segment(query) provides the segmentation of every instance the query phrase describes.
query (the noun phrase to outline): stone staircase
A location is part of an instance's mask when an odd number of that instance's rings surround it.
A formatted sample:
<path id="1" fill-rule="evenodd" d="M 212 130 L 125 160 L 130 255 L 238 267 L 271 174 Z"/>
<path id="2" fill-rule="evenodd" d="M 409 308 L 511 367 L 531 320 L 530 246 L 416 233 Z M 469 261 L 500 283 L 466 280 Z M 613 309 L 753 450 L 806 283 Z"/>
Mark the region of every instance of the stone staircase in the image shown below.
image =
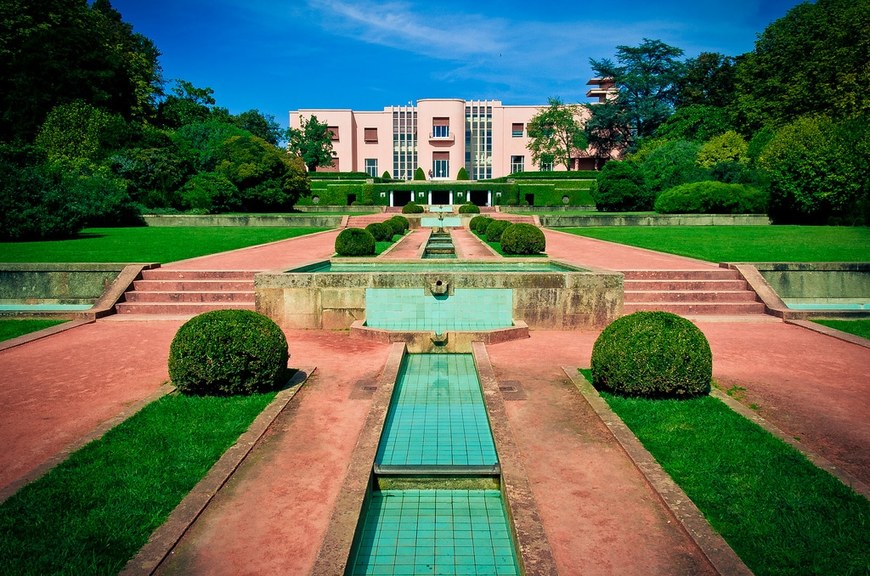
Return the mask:
<path id="1" fill-rule="evenodd" d="M 254 278 L 255 271 L 190 271 L 158 268 L 150 270 L 143 270 L 141 280 L 134 281 L 133 289 L 124 293 L 124 301 L 116 305 L 116 313 L 123 314 L 195 315 L 208 311 L 222 309 L 255 309 Z"/>
<path id="2" fill-rule="evenodd" d="M 383 222 L 396 214 L 384 213 L 377 213 L 373 214 L 356 215 L 348 217 L 347 227 L 356 228 L 364 228 L 369 224 L 377 222 Z"/>
<path id="3" fill-rule="evenodd" d="M 641 310 L 661 310 L 683 315 L 747 315 L 764 313 L 764 305 L 736 270 L 722 269 L 702 270 L 624 270 L 624 315 Z"/>
<path id="4" fill-rule="evenodd" d="M 492 217 L 499 220 L 504 220 L 513 223 L 525 223 L 535 225 L 536 223 L 533 215 L 526 215 L 509 213 L 499 212 L 492 214 Z"/>

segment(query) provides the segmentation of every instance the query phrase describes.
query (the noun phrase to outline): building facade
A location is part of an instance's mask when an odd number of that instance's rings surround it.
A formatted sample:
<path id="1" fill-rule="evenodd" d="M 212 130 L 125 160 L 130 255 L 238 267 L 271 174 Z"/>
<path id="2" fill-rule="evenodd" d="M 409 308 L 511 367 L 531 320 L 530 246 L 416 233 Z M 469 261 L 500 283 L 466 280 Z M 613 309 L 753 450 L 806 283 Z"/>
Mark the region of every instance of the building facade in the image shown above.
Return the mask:
<path id="1" fill-rule="evenodd" d="M 528 106 L 506 106 L 497 100 L 421 99 L 415 105 L 385 107 L 383 111 L 356 111 L 345 109 L 304 109 L 290 112 L 290 128 L 299 128 L 301 119 L 315 116 L 319 122 L 327 124 L 333 135 L 334 162 L 332 166 L 317 170 L 366 172 L 374 178 L 386 172 L 396 180 L 410 180 L 419 166 L 431 180 L 455 180 L 461 168 L 465 168 L 470 179 L 477 180 L 501 177 L 520 171 L 565 170 L 564 166 L 539 166 L 531 160 L 527 124 L 546 105 Z M 595 161 L 587 151 L 572 160 L 572 169 L 594 169 Z"/>

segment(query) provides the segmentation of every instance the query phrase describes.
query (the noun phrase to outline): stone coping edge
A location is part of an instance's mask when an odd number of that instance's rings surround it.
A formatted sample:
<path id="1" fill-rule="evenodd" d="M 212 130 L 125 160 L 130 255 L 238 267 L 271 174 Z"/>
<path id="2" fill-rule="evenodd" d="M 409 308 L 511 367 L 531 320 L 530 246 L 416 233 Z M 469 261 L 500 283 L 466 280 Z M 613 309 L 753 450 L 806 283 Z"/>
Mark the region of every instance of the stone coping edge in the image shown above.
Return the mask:
<path id="1" fill-rule="evenodd" d="M 709 524 L 696 506 L 643 446 L 633 433 L 611 409 L 575 366 L 563 366 L 563 371 L 609 430 L 650 486 L 718 573 L 724 575 L 752 575 L 751 571 L 721 536 Z"/>
<path id="2" fill-rule="evenodd" d="M 115 416 L 101 423 L 90 432 L 71 443 L 44 462 L 20 478 L 0 490 L 0 505 L 23 487 L 39 479 L 59 464 L 66 460 L 71 454 L 91 442 L 100 438 L 110 430 L 136 414 L 147 405 L 176 389 L 169 383 L 165 383 L 159 389 L 143 399 L 131 405 Z"/>
<path id="3" fill-rule="evenodd" d="M 810 321 L 785 319 L 785 323 L 801 327 L 828 336 L 866 348 L 870 348 L 870 339 L 863 338 L 859 336 L 851 334 Z"/>
<path id="4" fill-rule="evenodd" d="M 390 348 L 384 368 L 378 379 L 370 408 L 356 445 L 352 453 L 345 477 L 333 510 L 325 536 L 318 552 L 312 572 L 312 576 L 333 576 L 344 574 L 349 561 L 355 533 L 362 514 L 365 498 L 372 485 L 372 469 L 394 388 L 405 351 L 405 343 L 393 343 Z"/>
<path id="5" fill-rule="evenodd" d="M 12 348 L 56 334 L 84 325 L 94 323 L 94 319 L 81 319 L 77 320 L 70 320 L 61 324 L 26 334 L 1 342 L 0 343 L 0 352 Z"/>
<path id="6" fill-rule="evenodd" d="M 481 342 L 472 342 L 472 351 L 481 386 L 501 469 L 501 487 L 518 554 L 522 575 L 527 576 L 558 575 L 558 569 L 543 527 L 543 523 L 507 417 L 505 405 L 485 344 Z"/>
<path id="7" fill-rule="evenodd" d="M 170 514 L 163 524 L 154 531 L 146 543 L 119 574 L 127 576 L 153 575 L 164 560 L 168 557 L 184 535 L 251 452 L 277 417 L 294 397 L 304 383 L 315 371 L 317 367 L 305 367 L 298 370 L 268 406 L 260 413 L 247 430 L 238 439 L 218 460 L 207 473 L 183 499 Z"/>
<path id="8" fill-rule="evenodd" d="M 803 455 L 813 464 L 831 474 L 846 486 L 870 500 L 870 486 L 842 468 L 838 467 L 822 456 L 811 450 L 797 440 L 766 420 L 757 413 L 743 404 L 720 390 L 713 388 L 710 394 L 723 402 L 731 409 L 791 446 Z M 869 348 L 870 341 L 865 340 Z"/>

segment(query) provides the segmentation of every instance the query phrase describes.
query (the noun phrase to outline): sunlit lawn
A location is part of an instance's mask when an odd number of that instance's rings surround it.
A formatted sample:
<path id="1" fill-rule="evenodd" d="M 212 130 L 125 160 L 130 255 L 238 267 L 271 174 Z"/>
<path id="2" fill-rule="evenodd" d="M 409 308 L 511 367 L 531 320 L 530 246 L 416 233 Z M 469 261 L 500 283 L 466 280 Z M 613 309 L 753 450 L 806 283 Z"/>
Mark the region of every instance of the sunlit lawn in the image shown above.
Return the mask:
<path id="1" fill-rule="evenodd" d="M 129 228 L 92 228 L 83 230 L 78 237 L 66 240 L 0 243 L 0 262 L 153 262 L 166 263 L 300 236 L 324 230 L 324 228 L 299 227 L 133 227 Z"/>
<path id="2" fill-rule="evenodd" d="M 792 226 L 628 226 L 565 228 L 559 230 L 579 235 L 696 258 L 713 262 L 870 262 L 870 227 Z"/>
<path id="3" fill-rule="evenodd" d="M 0 319 L 0 342 L 40 330 L 66 322 L 66 320 L 40 319 Z"/>

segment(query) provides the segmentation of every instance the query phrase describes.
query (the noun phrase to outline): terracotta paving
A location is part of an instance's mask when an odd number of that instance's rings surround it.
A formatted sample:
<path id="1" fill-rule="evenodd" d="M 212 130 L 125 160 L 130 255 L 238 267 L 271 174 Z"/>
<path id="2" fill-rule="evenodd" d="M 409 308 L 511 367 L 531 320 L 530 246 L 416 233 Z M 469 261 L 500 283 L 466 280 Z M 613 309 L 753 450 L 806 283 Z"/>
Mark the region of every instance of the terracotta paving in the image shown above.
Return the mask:
<path id="1" fill-rule="evenodd" d="M 531 339 L 488 346 L 498 377 L 522 382 L 528 399 L 507 402 L 507 411 L 561 574 L 702 574 L 710 569 L 561 372 L 560 365 L 588 365 L 595 332 L 533 332 Z M 354 393 L 357 381 L 374 378 L 384 364 L 388 347 L 333 332 L 299 331 L 288 333 L 292 365 L 317 365 L 317 372 L 182 543 L 167 571 L 172 573 L 211 574 L 308 573 L 313 562 L 371 400 Z M 0 488 L 13 482 L 130 405 L 154 393 L 166 379 L 168 346 L 181 321 L 151 317 L 134 323 L 114 317 L 0 352 L 0 443 Z M 759 315 L 758 320 L 715 318 L 695 320 L 710 340 L 714 356 L 714 377 L 725 387 L 736 385 L 746 389 L 744 402 L 759 404 L 762 416 L 868 483 L 870 475 L 870 350 Z M 713 264 L 546 231 L 550 257 L 588 266 L 616 269 L 709 269 Z M 277 269 L 331 256 L 337 231 L 167 265 L 179 269 Z"/>
<path id="2" fill-rule="evenodd" d="M 387 259 L 413 259 L 418 258 L 423 246 L 428 240 L 432 230 L 428 228 L 418 228 L 412 230 L 387 252 L 381 255 L 380 258 Z"/>

